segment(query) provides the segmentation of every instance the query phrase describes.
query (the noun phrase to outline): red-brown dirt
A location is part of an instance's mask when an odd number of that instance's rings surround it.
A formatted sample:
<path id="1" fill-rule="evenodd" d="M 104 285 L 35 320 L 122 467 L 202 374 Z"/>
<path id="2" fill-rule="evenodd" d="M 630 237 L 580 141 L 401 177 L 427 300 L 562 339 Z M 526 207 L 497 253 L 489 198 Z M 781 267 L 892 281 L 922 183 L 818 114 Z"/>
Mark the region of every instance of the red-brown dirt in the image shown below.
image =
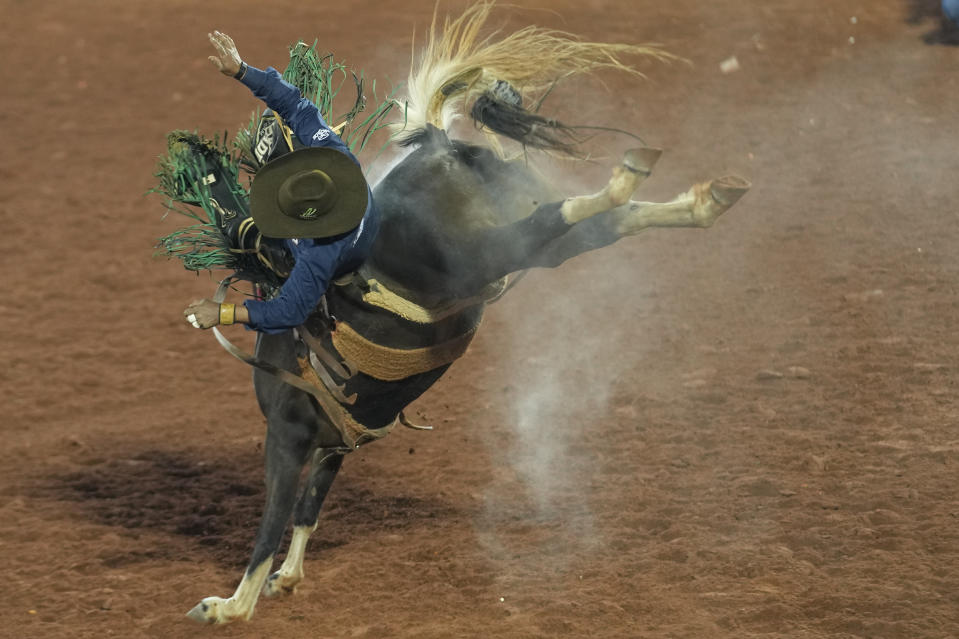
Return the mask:
<path id="1" fill-rule="evenodd" d="M 229 32 L 251 64 L 283 66 L 289 42 L 312 39 L 382 82 L 404 77 L 415 30 L 420 43 L 434 3 L 416 0 L 385 11 L 380 3 L 47 1 L 1 0 L 0 218 L 4 233 L 0 355 L 3 404 L 0 480 L 0 637 L 252 637 L 935 638 L 959 637 L 959 462 L 957 224 L 959 49 L 923 45 L 927 25 L 907 24 L 908 4 L 891 0 L 523 1 L 498 14 L 509 27 L 535 23 L 603 41 L 657 42 L 693 63 L 643 66 L 647 81 L 608 75 L 576 83 L 547 103 L 552 115 L 572 123 L 620 126 L 667 150 L 641 198 L 663 200 L 699 181 L 734 172 L 753 181 L 753 191 L 710 230 L 656 230 L 527 278 L 491 310 L 470 352 L 415 407 L 414 414 L 438 427 L 432 434 L 401 430 L 347 458 L 306 557 L 307 579 L 292 598 L 260 601 L 253 621 L 216 629 L 197 626 L 183 616 L 201 597 L 232 593 L 248 557 L 262 504 L 263 420 L 253 400 L 249 370 L 181 319 L 186 302 L 212 293 L 213 280 L 151 256 L 153 242 L 184 221 L 165 218 L 158 196 L 145 197 L 167 130 L 236 131 L 258 104 L 245 89 L 209 67 L 207 30 Z M 609 156 L 581 176 L 584 189 L 596 189 L 629 139 L 602 137 Z M 719 64 L 734 55 L 741 68 L 724 74 Z"/>

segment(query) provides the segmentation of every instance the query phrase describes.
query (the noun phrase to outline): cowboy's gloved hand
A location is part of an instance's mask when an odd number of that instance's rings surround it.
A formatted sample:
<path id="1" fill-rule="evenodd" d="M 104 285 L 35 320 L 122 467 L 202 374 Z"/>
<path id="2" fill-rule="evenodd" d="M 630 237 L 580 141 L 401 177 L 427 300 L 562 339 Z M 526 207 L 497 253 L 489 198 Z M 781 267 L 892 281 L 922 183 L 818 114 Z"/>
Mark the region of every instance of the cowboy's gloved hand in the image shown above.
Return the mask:
<path id="1" fill-rule="evenodd" d="M 219 324 L 219 304 L 210 300 L 204 299 L 199 300 L 194 300 L 184 311 L 184 318 L 196 328 L 208 329 Z"/>
<path id="2" fill-rule="evenodd" d="M 208 34 L 209 40 L 217 51 L 217 55 L 208 58 L 215 67 L 223 74 L 229 76 L 234 76 L 239 72 L 242 60 L 232 39 L 228 35 L 218 31 Z"/>

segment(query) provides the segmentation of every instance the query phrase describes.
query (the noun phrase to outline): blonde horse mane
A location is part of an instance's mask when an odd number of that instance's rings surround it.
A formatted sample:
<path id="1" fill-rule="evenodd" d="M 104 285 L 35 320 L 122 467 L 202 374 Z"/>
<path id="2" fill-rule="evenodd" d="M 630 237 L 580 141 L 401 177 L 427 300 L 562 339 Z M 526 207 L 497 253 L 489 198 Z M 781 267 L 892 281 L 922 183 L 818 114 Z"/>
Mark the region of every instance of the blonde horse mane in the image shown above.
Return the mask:
<path id="1" fill-rule="evenodd" d="M 495 0 L 481 0 L 455 19 L 445 18 L 441 32 L 437 33 L 439 6 L 435 9 L 425 48 L 418 63 L 414 59 L 406 87 L 405 122 L 396 126 L 396 133 L 419 130 L 429 124 L 448 132 L 455 118 L 498 81 L 505 81 L 526 97 L 539 100 L 562 78 L 610 68 L 643 78 L 642 73 L 622 60 L 628 56 L 670 61 L 677 58 L 653 45 L 637 45 L 584 42 L 572 34 L 533 26 L 528 26 L 504 37 L 497 31 L 481 38 L 481 32 L 495 6 Z M 487 135 L 495 135 L 487 129 Z"/>

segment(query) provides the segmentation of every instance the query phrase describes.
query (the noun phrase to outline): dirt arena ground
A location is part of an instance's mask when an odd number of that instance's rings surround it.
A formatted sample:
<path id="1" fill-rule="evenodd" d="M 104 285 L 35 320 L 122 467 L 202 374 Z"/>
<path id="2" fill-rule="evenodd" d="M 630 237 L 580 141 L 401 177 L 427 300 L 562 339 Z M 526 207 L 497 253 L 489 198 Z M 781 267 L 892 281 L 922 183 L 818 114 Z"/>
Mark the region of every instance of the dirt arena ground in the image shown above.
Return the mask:
<path id="1" fill-rule="evenodd" d="M 225 30 L 252 64 L 284 66 L 288 43 L 311 39 L 386 84 L 405 75 L 415 30 L 420 43 L 434 3 L 416 0 L 384 12 L 381 2 L 92 2 L 0 0 L 0 221 L 3 226 L 0 457 L 0 636 L 14 638 L 170 637 L 663 638 L 946 638 L 959 636 L 959 454 L 957 245 L 959 48 L 925 45 L 932 7 L 898 0 L 587 0 L 522 0 L 498 14 L 508 28 L 537 22 L 594 40 L 659 43 L 692 63 L 648 66 L 645 82 L 613 75 L 572 85 L 547 103 L 561 120 L 627 128 L 667 151 L 641 199 L 666 200 L 695 182 L 734 172 L 753 181 L 753 191 L 711 230 L 656 230 L 527 278 L 490 312 L 469 354 L 415 406 L 414 415 L 437 426 L 432 434 L 401 430 L 349 457 L 331 493 L 306 560 L 307 580 L 292 598 L 261 601 L 251 623 L 206 629 L 183 617 L 201 597 L 232 593 L 247 559 L 262 505 L 262 420 L 251 393 L 250 372 L 180 317 L 187 301 L 212 293 L 213 281 L 151 256 L 154 241 L 183 222 L 164 214 L 158 196 L 145 197 L 167 130 L 236 131 L 257 104 L 247 91 L 209 68 L 207 30 Z M 629 140 L 602 137 L 608 156 L 576 178 L 595 189 Z M 724 74 L 719 65 L 734 56 L 740 68 Z"/>

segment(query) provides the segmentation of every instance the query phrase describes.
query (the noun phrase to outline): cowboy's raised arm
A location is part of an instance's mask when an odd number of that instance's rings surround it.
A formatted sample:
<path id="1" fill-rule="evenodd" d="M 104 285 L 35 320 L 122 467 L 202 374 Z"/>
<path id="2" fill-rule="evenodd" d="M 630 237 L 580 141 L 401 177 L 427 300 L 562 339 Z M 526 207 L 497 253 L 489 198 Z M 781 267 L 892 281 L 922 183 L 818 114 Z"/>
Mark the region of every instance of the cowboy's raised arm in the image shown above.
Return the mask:
<path id="1" fill-rule="evenodd" d="M 315 104 L 301 95 L 299 89 L 282 79 L 280 73 L 271 67 L 262 70 L 244 63 L 230 37 L 218 31 L 214 31 L 209 37 L 218 54 L 209 58 L 222 74 L 233 76 L 250 89 L 256 97 L 264 101 L 269 108 L 279 115 L 290 128 L 304 146 L 320 146 L 331 147 L 345 153 L 358 163 L 348 147 L 325 121 Z"/>

